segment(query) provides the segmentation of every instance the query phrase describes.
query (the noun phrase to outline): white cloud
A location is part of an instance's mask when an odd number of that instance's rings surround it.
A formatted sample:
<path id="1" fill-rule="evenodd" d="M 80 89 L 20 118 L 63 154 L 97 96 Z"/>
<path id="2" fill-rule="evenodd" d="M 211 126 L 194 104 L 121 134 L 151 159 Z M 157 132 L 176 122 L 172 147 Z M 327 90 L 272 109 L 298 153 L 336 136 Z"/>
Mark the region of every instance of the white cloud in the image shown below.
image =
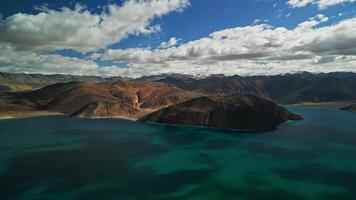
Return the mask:
<path id="1" fill-rule="evenodd" d="M 294 73 L 302 71 L 317 72 L 315 73 L 322 72 L 349 71 L 356 72 L 355 66 L 356 64 L 356 56 L 336 56 L 332 62 L 317 62 L 311 59 L 305 60 L 294 60 L 274 61 L 262 62 L 264 61 L 242 60 L 230 60 L 213 63 L 201 63 L 193 61 L 180 61 L 178 60 L 165 63 L 149 64 L 151 63 L 141 64 L 131 63 L 129 67 L 122 71 L 122 76 L 137 77 L 145 75 L 168 73 L 177 73 L 197 75 L 197 76 L 213 74 L 238 75 L 244 76 L 255 75 L 273 75 L 287 73 Z"/>
<path id="2" fill-rule="evenodd" d="M 255 19 L 253 23 L 254 24 L 259 24 L 261 21 L 261 19 Z"/>
<path id="3" fill-rule="evenodd" d="M 327 7 L 343 3 L 351 3 L 356 1 L 354 0 L 319 0 L 318 2 L 318 6 L 321 8 L 327 8 Z"/>
<path id="4" fill-rule="evenodd" d="M 269 19 L 265 19 L 263 20 L 259 19 L 255 19 L 252 24 L 254 25 L 264 23 L 268 23 L 269 21 Z"/>
<path id="5" fill-rule="evenodd" d="M 163 48 L 163 49 L 171 47 L 178 45 L 179 41 L 180 40 L 174 37 L 173 37 L 171 38 L 167 41 L 166 42 L 162 42 L 159 46 L 159 48 Z"/>
<path id="6" fill-rule="evenodd" d="M 301 51 L 301 48 L 306 46 L 321 36 L 320 33 L 322 29 L 315 29 L 314 27 L 319 24 L 328 20 L 325 16 L 319 15 L 299 24 L 297 28 L 290 30 L 282 27 L 274 28 L 268 25 L 264 24 L 227 29 L 215 32 L 208 37 L 186 43 L 179 46 L 166 49 L 157 49 L 153 50 L 140 48 L 120 50 L 108 50 L 100 57 L 105 60 L 112 60 L 118 62 L 155 63 L 165 62 L 175 60 L 199 60 L 208 61 L 250 59 L 263 59 L 273 60 L 275 57 L 279 59 L 283 57 L 289 58 L 294 57 L 300 58 L 300 55 L 312 54 L 306 50 Z M 325 30 L 330 30 L 334 27 L 330 26 Z M 346 20 L 343 24 L 347 24 Z"/>
<path id="7" fill-rule="evenodd" d="M 188 73 L 198 75 L 204 75 L 216 73 L 247 75 L 276 74 L 302 71 L 319 72 L 342 71 L 356 71 L 356 18 L 351 18 L 329 26 L 321 26 L 328 21 L 328 16 L 318 15 L 302 23 L 290 30 L 284 27 L 273 27 L 267 24 L 256 24 L 249 26 L 232 28 L 214 32 L 208 36 L 182 44 L 176 37 L 162 43 L 155 49 L 148 48 L 108 49 L 103 51 L 96 51 L 121 40 L 133 34 L 144 34 L 159 30 L 158 26 L 152 25 L 152 20 L 170 12 L 180 10 L 189 4 L 189 0 L 129 0 L 121 6 L 109 5 L 101 14 L 94 14 L 79 6 L 73 10 L 66 8 L 56 11 L 41 7 L 41 13 L 34 15 L 16 14 L 0 21 L 0 71 L 35 73 L 56 73 L 86 75 L 110 75 L 139 76 L 160 73 Z M 88 58 L 83 59 L 45 53 L 60 49 L 70 49 L 82 52 L 92 52 Z M 101 67 L 94 61 L 98 59 L 128 65 L 124 68 L 113 66 Z M 267 23 L 261 20 L 257 23 Z"/>
<path id="8" fill-rule="evenodd" d="M 299 28 L 304 30 L 305 29 L 310 29 L 320 24 L 320 23 L 327 22 L 329 20 L 328 17 L 325 16 L 321 14 L 320 14 L 316 16 L 312 18 L 311 18 L 307 21 L 303 22 L 298 25 Z"/>
<path id="9" fill-rule="evenodd" d="M 314 2 L 316 0 L 290 0 L 287 2 L 290 6 L 295 7 L 303 7 L 309 4 Z"/>
<path id="10" fill-rule="evenodd" d="M 113 4 L 103 7 L 101 13 L 96 14 L 89 11 L 81 5 L 77 5 L 74 9 L 66 8 L 62 8 L 58 10 L 53 10 L 49 9 L 45 6 L 37 6 L 36 10 L 41 11 L 37 14 L 25 14 L 21 13 L 15 14 L 4 19 L 0 18 L 0 71 L 13 72 L 37 73 L 54 74 L 52 73 L 85 75 L 117 75 L 124 74 L 126 69 L 115 66 L 101 67 L 94 61 L 89 58 L 83 59 L 47 53 L 55 50 L 68 49 L 84 53 L 89 52 L 93 52 L 106 47 L 111 44 L 118 42 L 130 35 L 137 34 L 147 34 L 160 30 L 160 26 L 151 24 L 153 19 L 158 18 L 173 11 L 180 11 L 189 5 L 189 0 L 127 0 L 120 6 Z"/>
<path id="11" fill-rule="evenodd" d="M 144 74 L 169 72 L 202 74 L 217 73 L 233 74 L 236 73 L 243 75 L 250 74 L 274 74 L 305 70 L 308 71 L 332 71 L 336 70 L 355 71 L 356 43 L 356 18 L 345 20 L 337 24 L 323 27 L 316 27 L 321 23 L 325 22 L 329 19 L 323 15 L 319 15 L 299 24 L 295 29 L 287 29 L 283 27 L 273 27 L 264 24 L 227 29 L 215 32 L 204 38 L 186 43 L 178 46 L 165 49 L 145 49 L 139 48 L 119 50 L 110 49 L 106 51 L 101 55 L 97 55 L 100 59 L 118 62 L 129 63 L 129 67 L 125 73 L 131 76 L 138 76 Z M 314 61 L 319 59 L 319 63 Z"/>
<path id="12" fill-rule="evenodd" d="M 5 42 L 10 43 L 18 49 L 23 50 L 49 51 L 61 49 L 70 49 L 82 52 L 89 52 L 98 50 L 117 42 L 133 34 L 146 34 L 159 30 L 159 26 L 152 26 L 151 21 L 155 18 L 160 17 L 172 11 L 179 11 L 189 5 L 189 0 L 129 0 L 124 2 L 122 6 L 111 4 L 99 14 L 92 13 L 78 4 L 75 9 L 63 8 L 59 10 L 52 10 L 45 8 L 40 8 L 41 12 L 35 15 L 19 13 L 8 17 L 0 21 L 0 42 Z"/>
<path id="13" fill-rule="evenodd" d="M 310 4 L 316 4 L 321 9 L 325 9 L 325 8 L 339 4 L 346 3 L 352 3 L 356 1 L 356 0 L 290 0 L 286 3 L 293 7 L 304 7 Z"/>
<path id="14" fill-rule="evenodd" d="M 82 59 L 51 54 L 41 54 L 34 52 L 23 51 L 17 52 L 12 46 L 8 44 L 0 43 L 0 71 L 3 71 L 15 73 L 33 73 L 56 74 L 62 74 L 85 75 L 116 75 L 123 74 L 124 69 L 113 66 L 105 67 L 99 67 L 96 62 L 90 60 L 86 60 Z"/>

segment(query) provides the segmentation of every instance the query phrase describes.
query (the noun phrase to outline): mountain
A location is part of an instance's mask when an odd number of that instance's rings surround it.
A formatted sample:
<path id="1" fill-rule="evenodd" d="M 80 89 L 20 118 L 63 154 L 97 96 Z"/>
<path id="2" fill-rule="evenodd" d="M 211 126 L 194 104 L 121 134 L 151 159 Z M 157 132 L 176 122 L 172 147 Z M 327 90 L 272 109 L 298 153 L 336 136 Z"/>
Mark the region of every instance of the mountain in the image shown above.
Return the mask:
<path id="1" fill-rule="evenodd" d="M 195 77 L 191 75 L 179 74 L 162 74 L 142 77 L 134 81 L 146 81 L 166 83 L 180 88 L 184 90 L 194 91 L 199 93 L 229 95 L 234 95 L 238 94 L 247 95 L 254 95 L 275 101 L 281 104 L 291 104 L 309 102 L 328 102 L 356 100 L 356 74 L 349 72 L 324 73 L 316 74 L 304 72 L 294 74 L 289 74 L 270 76 L 252 76 L 248 77 L 234 76 L 225 76 L 221 74 L 217 74 L 204 77 Z M 34 90 L 49 85 L 57 83 L 63 83 L 75 81 L 78 82 L 92 82 L 96 83 L 105 82 L 114 82 L 117 80 L 128 80 L 123 78 L 117 77 L 78 76 L 64 75 L 21 74 L 0 73 L 0 92 L 12 90 L 13 91 Z"/>
<path id="2" fill-rule="evenodd" d="M 7 86 L 1 85 L 0 86 L 0 94 L 1 92 L 10 91 L 11 89 L 11 88 Z"/>
<path id="3" fill-rule="evenodd" d="M 263 79 L 264 83 L 264 89 L 269 93 L 273 100 L 283 104 L 306 102 L 316 102 L 339 101 L 343 101 L 352 100 L 356 99 L 356 77 L 348 77 L 342 78 L 331 76 L 320 76 L 316 75 L 308 78 L 303 78 L 293 75 L 288 76 L 277 76 L 265 78 Z"/>
<path id="4" fill-rule="evenodd" d="M 31 90 L 38 89 L 45 86 L 56 83 L 76 81 L 102 82 L 115 80 L 121 77 L 112 77 L 108 78 L 96 76 L 83 76 L 65 75 L 57 74 L 53 75 L 35 74 L 24 74 L 22 73 L 16 74 L 0 72 L 0 85 L 5 86 L 15 91 Z"/>
<path id="5" fill-rule="evenodd" d="M 192 75 L 182 74 L 172 73 L 168 73 L 170 74 L 161 74 L 146 76 L 141 77 L 136 79 L 136 80 L 147 81 L 156 81 L 161 80 L 167 78 L 174 78 L 183 80 L 192 79 L 196 78 L 196 77 Z"/>
<path id="6" fill-rule="evenodd" d="M 14 105 L 21 105 L 30 109 L 54 111 L 73 116 L 86 117 L 121 117 L 136 118 L 141 115 L 154 111 L 160 108 L 188 100 L 197 97 L 198 93 L 184 90 L 164 83 L 160 83 L 144 81 L 136 81 L 120 80 L 115 82 L 103 82 L 99 83 L 87 82 L 77 82 L 59 83 L 44 87 L 44 88 L 30 92 L 18 92 L 6 93 L 2 95 L 2 107 L 11 107 Z"/>
<path id="7" fill-rule="evenodd" d="M 259 81 L 251 81 L 238 76 L 228 77 L 218 75 L 207 77 L 201 80 L 190 78 L 164 77 L 163 80 L 172 79 L 177 79 L 185 83 L 192 81 L 200 81 L 201 90 L 192 87 L 182 88 L 165 82 L 121 79 L 106 81 L 104 79 L 88 78 L 89 81 L 76 81 L 55 83 L 33 91 L 12 91 L 8 86 L 4 86 L 0 93 L 0 111 L 9 113 L 38 111 L 59 112 L 70 116 L 95 118 L 106 117 L 115 117 L 135 119 L 152 122 L 197 125 L 220 128 L 252 130 L 252 131 L 273 130 L 281 123 L 287 120 L 300 119 L 301 117 L 293 114 L 275 103 L 260 97 L 249 95 L 249 93 L 257 93 L 263 97 L 269 95 L 258 87 Z M 37 81 L 44 80 L 37 77 Z M 36 83 L 45 84 L 41 81 Z"/>
<path id="8" fill-rule="evenodd" d="M 157 81 L 171 84 L 184 89 L 193 90 L 205 93 L 230 95 L 241 94 L 254 95 L 269 99 L 282 104 L 290 104 L 306 102 L 316 102 L 339 101 L 356 100 L 356 74 L 352 73 L 343 73 L 313 74 L 304 72 L 304 73 L 269 76 L 253 76 L 249 77 L 231 76 L 211 76 L 200 79 L 190 78 L 192 79 L 182 79 L 169 77 L 158 80 Z"/>
<path id="9" fill-rule="evenodd" d="M 188 79 L 182 79 L 170 77 L 165 78 L 157 81 L 171 84 L 184 89 L 191 90 L 195 90 L 199 92 L 213 94 L 222 94 L 226 95 L 243 94 L 250 94 L 266 98 L 270 98 L 270 95 L 265 91 L 263 86 L 263 82 L 259 80 L 251 80 L 238 76 L 229 76 L 229 77 L 221 75 L 213 75 L 205 78 L 199 79 L 192 78 Z"/>
<path id="10" fill-rule="evenodd" d="M 237 94 L 254 95 L 269 99 L 282 104 L 290 104 L 308 102 L 318 102 L 339 101 L 356 100 L 356 74 L 349 72 L 327 73 L 315 74 L 304 72 L 295 74 L 290 74 L 271 76 L 253 76 L 249 77 L 231 76 L 225 76 L 221 74 L 212 75 L 202 78 L 198 78 L 190 75 L 174 74 L 165 74 L 142 77 L 135 81 L 149 81 L 160 82 L 170 84 L 185 90 L 191 90 L 201 93 L 214 94 L 233 95 Z M 126 80 L 118 77 L 109 78 L 89 76 L 53 75 L 31 74 L 18 74 L 0 73 L 0 91 L 11 90 L 15 91 L 22 90 L 31 90 L 38 89 L 45 86 L 56 83 L 62 83 L 74 81 L 81 82 L 92 82 L 96 83 L 105 82 L 113 82 L 116 80 Z"/>
<path id="11" fill-rule="evenodd" d="M 141 119 L 144 122 L 150 122 L 172 124 L 191 125 L 195 125 L 218 128 L 235 129 L 253 131 L 264 131 L 275 130 L 279 124 L 288 120 L 299 120 L 303 118 L 288 111 L 282 107 L 268 100 L 259 97 L 248 95 L 236 95 L 234 96 L 209 96 L 200 97 L 181 103 L 164 108 Z"/>

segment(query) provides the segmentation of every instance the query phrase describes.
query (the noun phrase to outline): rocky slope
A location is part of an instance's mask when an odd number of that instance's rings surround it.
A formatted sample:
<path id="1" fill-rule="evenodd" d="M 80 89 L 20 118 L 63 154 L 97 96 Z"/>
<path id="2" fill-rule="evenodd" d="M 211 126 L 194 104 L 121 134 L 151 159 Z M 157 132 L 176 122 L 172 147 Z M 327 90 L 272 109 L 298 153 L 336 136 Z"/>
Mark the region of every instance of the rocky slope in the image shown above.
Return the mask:
<path id="1" fill-rule="evenodd" d="M 249 95 L 247 96 L 236 95 L 234 96 L 222 96 L 200 97 L 162 109 L 147 116 L 140 120 L 144 122 L 150 122 L 172 124 L 191 125 L 195 125 L 218 128 L 235 129 L 253 131 L 260 131 L 275 130 L 279 124 L 288 120 L 300 120 L 302 117 L 292 113 L 280 106 L 268 100 L 254 96 Z"/>

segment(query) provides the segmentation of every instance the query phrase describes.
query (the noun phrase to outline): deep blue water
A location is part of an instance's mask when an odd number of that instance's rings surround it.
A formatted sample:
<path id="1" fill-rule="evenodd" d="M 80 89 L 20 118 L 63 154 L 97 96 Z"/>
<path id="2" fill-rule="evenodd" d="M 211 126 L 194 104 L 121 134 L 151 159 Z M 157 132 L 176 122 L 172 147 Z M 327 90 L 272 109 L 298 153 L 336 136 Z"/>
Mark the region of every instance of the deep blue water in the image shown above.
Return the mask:
<path id="1" fill-rule="evenodd" d="M 306 120 L 285 123 L 277 131 L 256 134 L 191 127 L 146 124 L 116 119 L 105 119 L 95 120 L 71 118 L 62 116 L 39 117 L 7 120 L 0 120 L 0 199 L 10 200 L 15 199 L 31 200 L 48 199 L 103 200 L 107 199 L 128 200 L 134 199 L 151 200 L 161 199 L 174 200 L 230 200 L 234 199 L 293 200 L 307 199 L 312 200 L 356 200 L 356 114 L 340 110 L 294 107 L 288 107 L 293 111 L 304 116 Z"/>

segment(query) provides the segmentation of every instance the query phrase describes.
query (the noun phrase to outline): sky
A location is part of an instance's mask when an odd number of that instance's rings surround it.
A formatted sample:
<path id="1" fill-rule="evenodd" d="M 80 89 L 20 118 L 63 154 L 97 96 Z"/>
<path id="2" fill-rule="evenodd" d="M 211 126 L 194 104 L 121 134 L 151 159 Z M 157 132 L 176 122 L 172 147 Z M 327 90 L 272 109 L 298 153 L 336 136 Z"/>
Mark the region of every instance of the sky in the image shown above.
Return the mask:
<path id="1" fill-rule="evenodd" d="M 168 73 L 178 73 L 202 76 L 213 74 L 238 75 L 244 76 L 255 75 L 273 75 L 306 71 L 315 73 L 326 72 L 356 72 L 356 0 L 86 0 L 79 1 L 57 0 L 0 0 L 0 71 L 12 73 L 33 73 L 138 77 L 148 75 Z"/>

